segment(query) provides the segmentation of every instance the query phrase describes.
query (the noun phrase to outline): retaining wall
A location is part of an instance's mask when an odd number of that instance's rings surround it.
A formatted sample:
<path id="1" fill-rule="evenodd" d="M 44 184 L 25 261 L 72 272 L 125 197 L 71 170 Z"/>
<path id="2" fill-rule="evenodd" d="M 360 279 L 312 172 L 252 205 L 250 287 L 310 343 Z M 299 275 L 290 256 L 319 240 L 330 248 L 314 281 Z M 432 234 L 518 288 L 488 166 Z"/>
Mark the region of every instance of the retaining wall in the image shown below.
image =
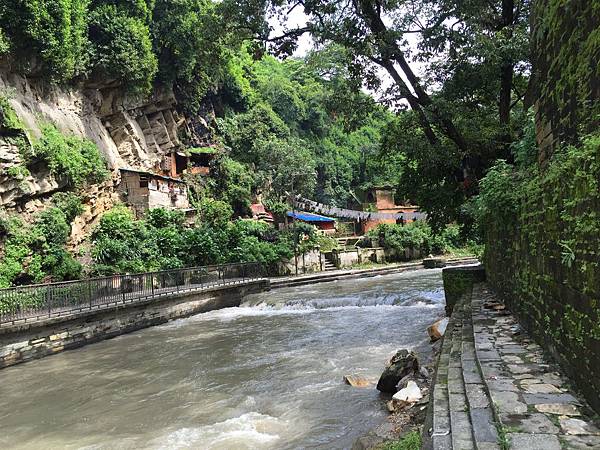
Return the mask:
<path id="1" fill-rule="evenodd" d="M 182 293 L 163 299 L 156 299 L 116 306 L 100 310 L 75 313 L 71 316 L 50 318 L 28 323 L 0 327 L 0 368 L 9 366 L 117 336 L 147 327 L 164 323 L 171 320 L 222 308 L 239 306 L 244 295 L 269 290 L 269 280 L 257 280 L 234 286 L 219 286 L 198 292 Z"/>

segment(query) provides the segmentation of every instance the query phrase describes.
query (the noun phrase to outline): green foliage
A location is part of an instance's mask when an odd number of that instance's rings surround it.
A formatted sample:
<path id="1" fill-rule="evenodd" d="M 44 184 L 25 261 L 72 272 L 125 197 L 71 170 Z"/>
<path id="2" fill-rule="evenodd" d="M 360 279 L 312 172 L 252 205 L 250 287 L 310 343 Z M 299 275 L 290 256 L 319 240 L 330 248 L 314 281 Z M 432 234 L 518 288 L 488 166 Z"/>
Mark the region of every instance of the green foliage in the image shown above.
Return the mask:
<path id="1" fill-rule="evenodd" d="M 213 226 L 225 226 L 231 219 L 233 215 L 233 210 L 230 205 L 226 202 L 209 198 L 204 198 L 197 204 L 198 218 L 200 222 Z"/>
<path id="2" fill-rule="evenodd" d="M 209 196 L 221 199 L 230 205 L 236 215 L 241 216 L 248 214 L 252 198 L 252 192 L 254 184 L 254 175 L 248 166 L 229 157 L 221 157 L 216 163 L 213 169 L 209 187 Z"/>
<path id="3" fill-rule="evenodd" d="M 324 253 L 330 252 L 334 249 L 338 248 L 338 243 L 336 239 L 328 235 L 322 234 L 315 234 L 314 239 L 314 244 L 319 247 L 319 250 Z"/>
<path id="4" fill-rule="evenodd" d="M 66 218 L 67 222 L 71 223 L 76 217 L 84 212 L 84 209 L 82 204 L 81 199 L 77 194 L 70 192 L 58 192 L 53 195 L 51 200 L 53 205 L 64 213 Z"/>
<path id="5" fill-rule="evenodd" d="M 155 243 L 150 241 L 146 224 L 142 221 L 135 221 L 132 212 L 122 204 L 113 208 L 102 216 L 98 225 L 92 234 L 92 256 L 97 265 L 95 270 L 99 273 L 122 272 L 138 272 L 157 267 L 152 267 L 156 262 L 149 259 L 155 249 Z"/>
<path id="6" fill-rule="evenodd" d="M 93 7 L 90 14 L 90 39 L 92 43 L 91 53 L 93 66 L 103 77 L 116 79 L 136 92 L 147 94 L 150 90 L 158 67 L 157 59 L 152 50 L 152 43 L 147 21 L 151 12 L 146 9 L 144 2 L 139 2 L 142 6 L 131 11 L 128 2 L 115 2 L 118 4 L 106 4 L 102 2 L 97 2 L 98 4 Z"/>
<path id="7" fill-rule="evenodd" d="M 2 55 L 8 53 L 10 49 L 10 42 L 2 28 L 0 26 L 0 55 Z"/>
<path id="8" fill-rule="evenodd" d="M 154 51 L 157 56 L 159 65 L 159 79 L 166 84 L 177 82 L 177 87 L 188 109 L 195 112 L 198 108 L 201 100 L 216 81 L 224 78 L 224 70 L 227 63 L 223 48 L 228 33 L 224 33 L 224 25 L 222 16 L 218 14 L 216 4 L 209 0 L 157 0 L 154 7 L 151 27 L 153 40 Z"/>
<path id="9" fill-rule="evenodd" d="M 18 180 L 22 180 L 30 175 L 30 171 L 25 166 L 21 165 L 10 166 L 6 171 L 6 174 L 10 177 Z"/>
<path id="10" fill-rule="evenodd" d="M 353 199 L 351 190 L 367 183 L 380 183 L 397 179 L 398 175 L 396 168 L 380 157 L 379 145 L 380 131 L 391 116 L 387 109 L 377 107 L 371 98 L 361 93 L 358 86 L 348 81 L 349 76 L 343 65 L 349 61 L 330 49 L 323 56 L 314 51 L 303 60 L 291 59 L 281 62 L 269 56 L 257 61 L 249 57 L 245 47 L 230 63 L 222 95 L 226 102 L 225 117 L 218 120 L 219 131 L 226 147 L 231 150 L 231 157 L 249 167 L 253 174 L 252 189 L 259 192 L 268 192 L 273 201 L 281 201 L 293 187 L 295 192 L 335 205 L 345 206 Z M 343 102 L 350 99 L 355 103 L 350 107 Z"/>
<path id="11" fill-rule="evenodd" d="M 24 129 L 24 124 L 18 116 L 11 105 L 8 98 L 4 95 L 0 95 L 0 132 L 4 134 L 9 133 L 21 133 Z"/>
<path id="12" fill-rule="evenodd" d="M 507 223 L 512 222 L 517 212 L 519 197 L 521 194 L 519 183 L 519 174 L 514 169 L 514 167 L 503 160 L 499 160 L 488 172 L 485 178 L 480 181 L 480 192 L 475 201 L 475 211 L 476 219 L 481 225 L 486 225 L 493 221 L 498 220 Z"/>
<path id="13" fill-rule="evenodd" d="M 407 250 L 412 249 L 420 250 L 424 254 L 443 254 L 453 250 L 462 248 L 465 244 L 465 240 L 461 233 L 458 225 L 449 225 L 436 234 L 426 222 L 419 221 L 404 225 L 390 224 L 381 224 L 366 234 L 367 238 L 376 240 L 380 246 L 388 249 L 392 249 L 401 254 Z"/>
<path id="14" fill-rule="evenodd" d="M 4 216 L 0 222 L 3 257 L 0 263 L 0 287 L 6 287 L 17 284 L 38 283 L 44 281 L 60 281 L 80 278 L 82 267 L 64 248 L 71 231 L 70 222 L 64 211 L 56 207 L 52 207 L 43 211 L 36 216 L 32 225 L 28 225 L 16 216 Z"/>
<path id="15" fill-rule="evenodd" d="M 427 227 L 417 223 L 412 223 L 404 226 L 392 224 L 380 224 L 373 230 L 368 233 L 368 237 L 375 238 L 379 240 L 379 245 L 385 248 L 393 249 L 400 253 L 408 249 L 422 249 L 429 246 L 430 233 L 428 231 Z"/>
<path id="16" fill-rule="evenodd" d="M 523 136 L 519 140 L 514 142 L 511 146 L 511 149 L 516 165 L 523 169 L 534 166 L 537 163 L 538 151 L 536 139 L 535 120 L 533 114 L 529 114 L 528 118 L 523 131 Z"/>
<path id="17" fill-rule="evenodd" d="M 0 18 L 4 31 L 0 36 L 0 49 L 6 51 L 9 41 L 12 53 L 27 72 L 39 70 L 32 58 L 39 58 L 46 73 L 56 81 L 64 81 L 83 73 L 87 64 L 89 43 L 87 37 L 88 28 L 87 19 L 89 0 L 22 0 L 18 1 L 0 0 Z"/>
<path id="18" fill-rule="evenodd" d="M 150 211 L 144 220 L 135 220 L 131 212 L 124 205 L 117 206 L 102 216 L 99 224 L 92 234 L 92 254 L 95 264 L 93 273 L 104 274 L 158 270 L 232 262 L 261 262 L 273 270 L 277 262 L 292 255 L 292 242 L 288 235 L 277 232 L 272 227 L 260 222 L 239 220 L 232 222 L 228 220 L 231 211 L 228 205 L 214 200 L 206 200 L 204 213 L 213 218 L 201 221 L 196 227 L 186 228 L 183 224 L 183 217 L 180 213 L 159 208 Z"/>
<path id="19" fill-rule="evenodd" d="M 410 432 L 406 434 L 400 439 L 396 441 L 388 442 L 376 448 L 379 450 L 421 450 L 422 440 L 421 436 L 420 431 L 416 430 Z"/>
<path id="20" fill-rule="evenodd" d="M 57 177 L 65 180 L 69 187 L 77 189 L 85 185 L 102 182 L 109 176 L 103 159 L 96 145 L 87 139 L 82 139 L 72 135 L 64 135 L 53 125 L 48 124 L 42 127 L 42 135 L 39 140 L 35 142 L 33 150 L 35 159 L 40 159 L 47 163 L 51 173 Z"/>
<path id="21" fill-rule="evenodd" d="M 484 257 L 488 279 L 505 297 L 511 309 L 537 338 L 555 350 L 567 369 L 592 400 L 596 399 L 597 384 L 591 384 L 585 374 L 598 365 L 597 357 L 591 356 L 594 343 L 600 334 L 597 300 L 600 295 L 600 267 L 597 238 L 600 233 L 600 212 L 598 208 L 600 197 L 600 136 L 596 134 L 583 138 L 580 146 L 566 146 L 556 152 L 543 170 L 510 169 L 503 163 L 504 168 L 491 173 L 485 180 L 486 190 L 478 201 L 482 203 L 486 247 Z M 511 204 L 510 214 L 505 214 L 502 209 Z"/>

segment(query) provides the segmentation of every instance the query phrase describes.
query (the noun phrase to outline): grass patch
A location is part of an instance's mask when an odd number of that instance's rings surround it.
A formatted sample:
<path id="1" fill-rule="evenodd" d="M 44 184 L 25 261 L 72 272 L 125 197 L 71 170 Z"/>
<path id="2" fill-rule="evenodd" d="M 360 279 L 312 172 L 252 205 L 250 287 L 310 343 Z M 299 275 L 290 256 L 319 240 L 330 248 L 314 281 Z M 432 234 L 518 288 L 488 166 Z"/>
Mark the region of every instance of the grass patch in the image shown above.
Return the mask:
<path id="1" fill-rule="evenodd" d="M 422 443 L 421 433 L 417 430 L 409 432 L 405 435 L 399 440 L 395 441 L 388 442 L 377 448 L 379 450 L 420 450 Z"/>

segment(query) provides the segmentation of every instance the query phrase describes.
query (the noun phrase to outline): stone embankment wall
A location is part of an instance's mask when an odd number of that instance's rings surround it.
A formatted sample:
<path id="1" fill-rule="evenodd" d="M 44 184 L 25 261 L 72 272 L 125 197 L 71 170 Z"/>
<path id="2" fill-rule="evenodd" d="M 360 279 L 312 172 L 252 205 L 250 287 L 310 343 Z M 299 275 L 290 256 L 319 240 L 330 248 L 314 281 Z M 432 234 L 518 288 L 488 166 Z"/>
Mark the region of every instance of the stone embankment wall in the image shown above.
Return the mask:
<path id="1" fill-rule="evenodd" d="M 600 52 L 592 2 L 542 0 L 535 4 L 533 27 L 534 74 L 536 78 L 539 167 L 521 186 L 514 215 L 500 219 L 486 227 L 486 249 L 484 259 L 488 280 L 503 296 L 509 307 L 522 323 L 559 361 L 596 410 L 600 411 L 600 277 L 600 188 L 600 137 L 590 139 L 583 136 L 591 130 L 597 130 L 597 116 L 589 114 L 591 108 L 598 108 L 599 79 L 596 66 L 588 65 Z M 573 143 L 569 150 L 551 145 L 550 141 Z M 552 139 L 548 141 L 548 126 L 553 130 Z"/>
<path id="2" fill-rule="evenodd" d="M 200 292 L 180 294 L 162 300 L 152 300 L 113 307 L 101 310 L 81 312 L 69 317 L 60 317 L 24 324 L 0 327 L 0 368 L 39 358 L 92 343 L 151 326 L 160 324 L 171 320 L 217 309 L 239 306 L 245 295 L 269 289 L 269 280 L 260 280 L 236 286 L 218 287 Z"/>
<path id="3" fill-rule="evenodd" d="M 319 272 L 323 270 L 325 263 L 325 256 L 318 250 L 314 249 L 297 255 L 298 274 Z M 283 276 L 296 274 L 296 258 L 292 257 L 291 259 L 282 261 L 278 265 L 277 270 L 277 274 Z"/>
<path id="4" fill-rule="evenodd" d="M 348 268 L 356 265 L 370 262 L 375 263 L 395 262 L 408 261 L 418 259 L 422 256 L 420 251 L 413 249 L 406 249 L 402 254 L 392 249 L 386 249 L 379 247 L 373 248 L 334 249 L 332 253 L 332 259 L 337 269 Z M 317 272 L 325 270 L 325 255 L 316 249 L 298 255 L 298 273 L 305 274 Z M 279 275 L 290 275 L 295 273 L 295 258 L 280 262 L 277 269 Z"/>
<path id="5" fill-rule="evenodd" d="M 342 268 L 349 267 L 358 264 L 373 262 L 378 263 L 408 261 L 421 258 L 421 252 L 415 249 L 407 249 L 403 252 L 399 253 L 393 249 L 386 249 L 379 247 L 374 248 L 357 248 L 350 250 L 334 250 L 334 259 L 337 267 Z"/>

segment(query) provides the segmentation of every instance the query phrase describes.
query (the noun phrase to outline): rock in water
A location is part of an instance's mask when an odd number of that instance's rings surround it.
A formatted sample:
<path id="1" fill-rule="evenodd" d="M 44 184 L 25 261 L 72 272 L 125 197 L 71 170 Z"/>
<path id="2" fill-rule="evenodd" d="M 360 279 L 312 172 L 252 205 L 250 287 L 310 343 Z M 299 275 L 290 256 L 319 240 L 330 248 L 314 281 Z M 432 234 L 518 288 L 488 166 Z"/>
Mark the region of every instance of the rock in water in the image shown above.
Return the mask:
<path id="1" fill-rule="evenodd" d="M 416 383 L 412 380 L 407 382 L 407 386 L 396 393 L 393 397 L 394 400 L 402 401 L 410 403 L 414 403 L 422 398 L 422 394 L 420 389 Z"/>
<path id="2" fill-rule="evenodd" d="M 378 381 L 377 388 L 380 392 L 392 393 L 396 393 L 396 386 L 401 379 L 406 376 L 419 370 L 419 363 L 416 354 L 405 349 L 401 349 L 391 359 Z"/>
<path id="3" fill-rule="evenodd" d="M 432 342 L 439 340 L 444 334 L 448 324 L 449 318 L 446 317 L 436 322 L 427 328 L 428 333 Z"/>
<path id="4" fill-rule="evenodd" d="M 391 401 L 387 405 L 388 410 L 392 412 L 401 410 L 412 405 L 422 399 L 422 394 L 420 389 L 416 383 L 412 380 L 407 382 L 407 386 L 399 391 L 393 396 Z"/>
<path id="5" fill-rule="evenodd" d="M 348 384 L 354 387 L 368 387 L 372 384 L 371 383 L 368 379 L 360 375 L 355 374 L 351 374 L 349 375 L 345 375 L 344 377 L 344 381 Z"/>

